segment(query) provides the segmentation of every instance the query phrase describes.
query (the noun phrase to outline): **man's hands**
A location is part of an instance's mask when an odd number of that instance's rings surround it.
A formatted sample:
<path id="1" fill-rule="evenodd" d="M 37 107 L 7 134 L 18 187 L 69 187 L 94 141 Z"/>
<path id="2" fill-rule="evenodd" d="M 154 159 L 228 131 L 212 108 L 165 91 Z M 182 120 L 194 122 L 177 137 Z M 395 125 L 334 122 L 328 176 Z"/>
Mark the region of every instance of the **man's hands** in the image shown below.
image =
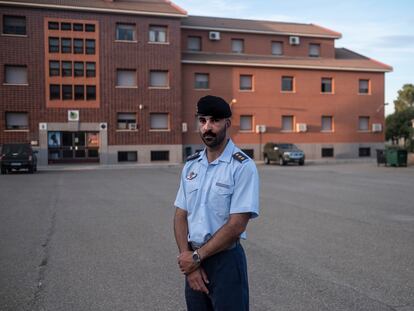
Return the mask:
<path id="1" fill-rule="evenodd" d="M 205 285 L 209 283 L 207 275 L 202 267 L 194 262 L 192 257 L 193 253 L 192 251 L 183 251 L 178 257 L 178 264 L 182 273 L 187 276 L 187 280 L 190 286 L 193 290 L 203 292 L 207 294 L 210 293 Z"/>
<path id="2" fill-rule="evenodd" d="M 199 264 L 197 264 L 194 262 L 192 257 L 193 253 L 194 252 L 188 251 L 183 251 L 178 257 L 178 264 L 180 268 L 181 272 L 187 275 L 196 270 L 199 266 Z"/>
<path id="3" fill-rule="evenodd" d="M 202 292 L 206 294 L 210 294 L 205 284 L 209 284 L 208 278 L 206 273 L 202 267 L 199 267 L 199 268 L 187 275 L 187 280 L 190 286 L 193 290 Z"/>

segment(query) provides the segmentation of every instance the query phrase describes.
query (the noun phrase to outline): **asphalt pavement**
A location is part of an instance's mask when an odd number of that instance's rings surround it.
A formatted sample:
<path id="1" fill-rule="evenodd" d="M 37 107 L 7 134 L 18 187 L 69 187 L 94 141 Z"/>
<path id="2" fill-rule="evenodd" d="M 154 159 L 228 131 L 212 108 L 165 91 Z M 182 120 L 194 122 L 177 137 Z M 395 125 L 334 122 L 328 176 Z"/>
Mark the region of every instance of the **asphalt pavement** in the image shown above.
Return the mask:
<path id="1" fill-rule="evenodd" d="M 177 267 L 176 258 L 177 252 L 172 232 L 173 203 L 179 180 L 180 166 L 167 165 L 155 167 L 108 167 L 102 170 L 91 167 L 75 167 L 41 171 L 33 175 L 19 173 L 0 176 L 0 310 L 45 310 L 49 311 L 90 310 L 185 310 L 183 291 L 184 280 Z M 285 166 L 287 167 L 258 165 L 261 179 L 261 215 L 248 225 L 248 240 L 243 242 L 248 258 L 250 284 L 251 310 L 371 310 L 375 311 L 390 310 L 405 311 L 414 310 L 414 205 L 413 201 L 414 167 L 402 168 L 377 167 L 374 163 L 345 163 L 336 165 Z"/>

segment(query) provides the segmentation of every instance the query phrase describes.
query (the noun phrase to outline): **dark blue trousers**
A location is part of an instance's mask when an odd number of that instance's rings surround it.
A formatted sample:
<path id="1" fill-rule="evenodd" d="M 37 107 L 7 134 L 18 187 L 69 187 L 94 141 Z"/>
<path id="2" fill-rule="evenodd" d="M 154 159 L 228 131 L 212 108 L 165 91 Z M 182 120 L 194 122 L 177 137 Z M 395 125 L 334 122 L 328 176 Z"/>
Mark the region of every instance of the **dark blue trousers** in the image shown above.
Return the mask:
<path id="1" fill-rule="evenodd" d="M 221 252 L 209 258 L 202 262 L 202 267 L 205 271 L 210 283 L 206 285 L 209 291 L 208 295 L 204 293 L 192 290 L 186 279 L 185 294 L 188 311 L 249 311 L 249 295 L 247 271 L 246 257 L 243 248 L 239 242 L 234 248 Z"/>

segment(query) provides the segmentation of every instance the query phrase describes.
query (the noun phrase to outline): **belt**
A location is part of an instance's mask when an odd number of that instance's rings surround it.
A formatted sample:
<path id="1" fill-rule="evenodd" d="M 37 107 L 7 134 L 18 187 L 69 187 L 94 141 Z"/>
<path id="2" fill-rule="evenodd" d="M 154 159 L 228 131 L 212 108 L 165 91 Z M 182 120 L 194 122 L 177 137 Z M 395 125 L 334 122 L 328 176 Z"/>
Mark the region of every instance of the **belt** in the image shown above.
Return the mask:
<path id="1" fill-rule="evenodd" d="M 199 243 L 191 241 L 189 241 L 189 245 L 192 250 L 194 251 L 200 248 L 207 243 Z M 240 244 L 240 239 L 236 239 L 238 240 L 235 242 L 230 246 L 225 250 L 230 250 L 234 248 Z"/>

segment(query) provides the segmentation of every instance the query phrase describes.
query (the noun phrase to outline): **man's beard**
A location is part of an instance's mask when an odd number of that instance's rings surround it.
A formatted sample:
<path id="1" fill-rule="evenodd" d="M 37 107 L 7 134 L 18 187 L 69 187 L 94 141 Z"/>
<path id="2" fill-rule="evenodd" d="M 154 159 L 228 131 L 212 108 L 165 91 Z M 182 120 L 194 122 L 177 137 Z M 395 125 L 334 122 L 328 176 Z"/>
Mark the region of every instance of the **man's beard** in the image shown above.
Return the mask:
<path id="1" fill-rule="evenodd" d="M 226 138 L 226 127 L 224 127 L 221 131 L 216 134 L 210 131 L 207 132 L 203 134 L 200 131 L 200 136 L 206 146 L 210 148 L 214 149 L 221 145 Z"/>

